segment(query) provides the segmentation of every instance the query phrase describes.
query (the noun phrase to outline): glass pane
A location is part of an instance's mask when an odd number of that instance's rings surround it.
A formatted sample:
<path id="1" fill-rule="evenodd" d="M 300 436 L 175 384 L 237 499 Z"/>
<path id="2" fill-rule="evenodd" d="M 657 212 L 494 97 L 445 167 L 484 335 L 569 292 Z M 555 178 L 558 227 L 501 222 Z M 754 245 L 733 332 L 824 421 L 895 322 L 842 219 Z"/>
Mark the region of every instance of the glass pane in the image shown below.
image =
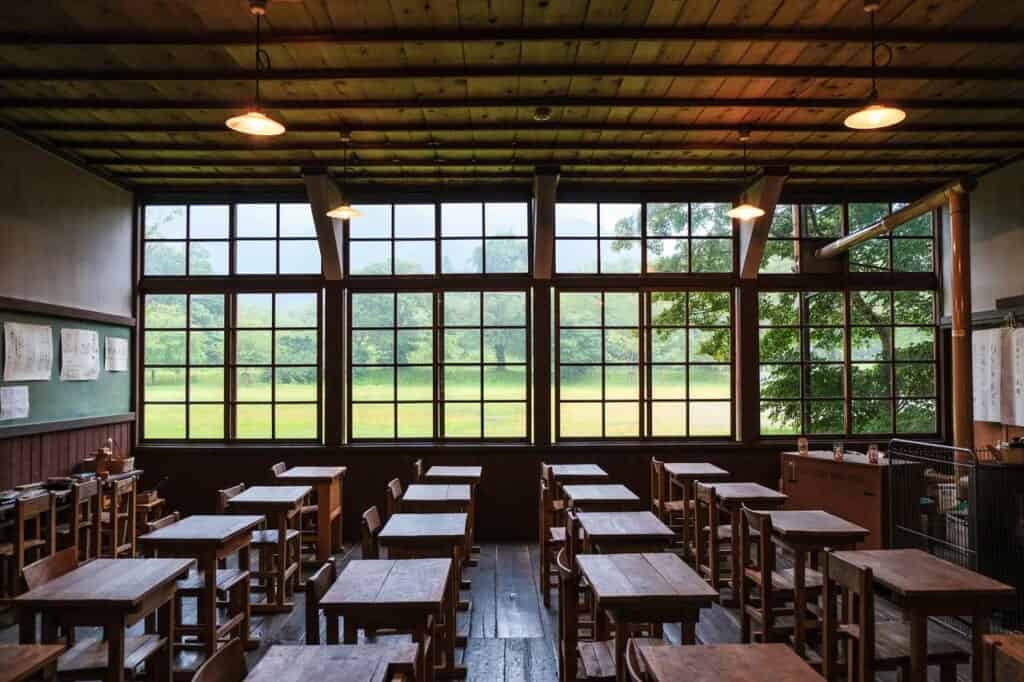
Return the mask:
<path id="1" fill-rule="evenodd" d="M 276 326 L 281 327 L 317 327 L 317 295 L 313 293 L 292 293 L 288 294 L 276 294 L 275 306 Z"/>
<path id="2" fill-rule="evenodd" d="M 525 273 L 529 271 L 528 250 L 528 243 L 526 239 L 488 239 L 485 243 L 485 271 L 489 273 Z"/>
<path id="3" fill-rule="evenodd" d="M 237 204 L 236 209 L 236 236 L 240 238 L 253 237 L 277 237 L 276 227 L 277 219 L 277 204 Z"/>
<path id="4" fill-rule="evenodd" d="M 647 239 L 647 271 L 652 273 L 663 272 L 677 273 L 686 272 L 689 266 L 689 242 L 685 239 Z"/>
<path id="5" fill-rule="evenodd" d="M 852 395 L 856 397 L 889 397 L 891 393 L 890 365 L 883 364 L 860 363 L 851 365 Z"/>
<path id="6" fill-rule="evenodd" d="M 840 434 L 844 432 L 843 401 L 811 401 L 807 403 L 808 432 L 814 434 Z"/>
<path id="7" fill-rule="evenodd" d="M 895 329 L 895 359 L 900 360 L 914 360 L 921 361 L 934 359 L 934 327 L 901 327 Z"/>
<path id="8" fill-rule="evenodd" d="M 844 304 L 842 292 L 810 292 L 805 295 L 808 322 L 817 325 L 842 325 L 844 321 Z"/>
<path id="9" fill-rule="evenodd" d="M 563 402 L 560 406 L 560 435 L 567 438 L 580 437 L 600 437 L 602 433 L 602 405 L 598 403 L 569 403 Z"/>
<path id="10" fill-rule="evenodd" d="M 481 406 L 477 403 L 446 403 L 444 407 L 445 411 L 445 435 L 449 437 L 470 437 L 477 438 L 481 437 Z"/>
<path id="11" fill-rule="evenodd" d="M 492 438 L 511 437 L 526 437 L 526 408 L 525 404 L 492 403 L 484 405 L 484 437 Z"/>
<path id="12" fill-rule="evenodd" d="M 763 326 L 795 325 L 799 324 L 799 317 L 798 294 L 783 292 L 759 292 L 758 301 L 759 324 Z"/>
<path id="13" fill-rule="evenodd" d="M 639 295 L 635 293 L 605 293 L 603 302 L 604 316 L 604 322 L 606 326 L 623 327 L 636 327 L 639 323 L 639 312 L 638 307 Z"/>
<path id="14" fill-rule="evenodd" d="M 732 220 L 727 214 L 732 207 L 725 203 L 693 203 L 690 208 L 691 212 L 691 236 L 732 236 Z"/>
<path id="15" fill-rule="evenodd" d="M 690 329 L 689 338 L 689 361 L 694 362 L 728 362 L 731 358 L 731 330 L 726 328 L 716 328 L 714 329 Z"/>
<path id="16" fill-rule="evenodd" d="M 485 231 L 487 236 L 528 236 L 528 203 L 523 202 L 515 203 L 485 203 Z"/>
<path id="17" fill-rule="evenodd" d="M 801 395 L 801 374 L 799 365 L 760 365 L 760 398 L 765 399 L 799 399 Z"/>
<path id="18" fill-rule="evenodd" d="M 605 437 L 627 437 L 634 438 L 639 436 L 639 423 L 640 419 L 638 403 L 632 402 L 624 403 L 608 403 L 604 404 L 605 420 Z"/>
<path id="19" fill-rule="evenodd" d="M 241 439 L 268 439 L 272 437 L 272 417 L 270 405 L 235 405 L 236 421 L 236 436 Z"/>
<path id="20" fill-rule="evenodd" d="M 732 249 L 732 239 L 693 239 L 691 243 L 691 272 L 731 272 L 733 268 Z"/>
<path id="21" fill-rule="evenodd" d="M 477 292 L 444 292 L 444 318 L 446 326 L 476 326 L 481 324 L 481 294 Z"/>
<path id="22" fill-rule="evenodd" d="M 189 362 L 193 365 L 216 365 L 224 363 L 224 331 L 194 331 L 189 334 L 190 342 L 190 349 Z"/>
<path id="23" fill-rule="evenodd" d="M 810 359 L 816 361 L 836 362 L 844 360 L 843 337 L 843 330 L 839 328 L 810 328 L 808 332 L 809 338 L 809 351 Z"/>
<path id="24" fill-rule="evenodd" d="M 894 295 L 895 323 L 900 324 L 929 324 L 934 322 L 934 296 L 932 291 L 896 291 Z"/>
<path id="25" fill-rule="evenodd" d="M 600 326 L 602 318 L 601 312 L 603 305 L 601 294 L 592 292 L 577 293 L 571 292 L 559 292 L 559 325 L 563 327 L 576 326 Z"/>
<path id="26" fill-rule="evenodd" d="M 611 400 L 635 400 L 639 398 L 639 368 L 635 366 L 610 366 L 605 368 L 605 398 Z"/>
<path id="27" fill-rule="evenodd" d="M 433 357 L 433 330 L 408 330 L 402 329 L 397 332 L 397 363 L 402 364 L 431 364 Z"/>
<path id="28" fill-rule="evenodd" d="M 353 330 L 351 334 L 352 344 L 352 363 L 373 365 L 392 364 L 394 356 L 394 332 L 382 330 Z"/>
<path id="29" fill-rule="evenodd" d="M 361 205 L 352 205 L 361 212 L 363 216 L 349 222 L 349 236 L 354 239 L 367 238 L 391 238 L 391 230 L 392 208 L 390 204 Z"/>
<path id="30" fill-rule="evenodd" d="M 484 326 L 520 326 L 525 325 L 526 319 L 525 300 L 527 296 L 522 292 L 485 292 L 483 296 L 484 314 Z"/>
<path id="31" fill-rule="evenodd" d="M 180 401 L 185 401 L 185 370 L 177 368 L 159 368 L 147 367 L 144 371 L 144 398 L 147 402 Z"/>
<path id="32" fill-rule="evenodd" d="M 279 439 L 312 439 L 317 437 L 317 408 L 315 404 L 277 404 L 275 408 L 275 437 Z"/>
<path id="33" fill-rule="evenodd" d="M 280 237 L 303 237 L 316 238 L 316 231 L 311 206 L 307 203 L 284 203 L 279 206 L 280 216 Z"/>
<path id="34" fill-rule="evenodd" d="M 562 400 L 600 400 L 602 396 L 602 389 L 601 368 L 592 366 L 560 366 L 559 385 L 560 396 Z"/>
<path id="35" fill-rule="evenodd" d="M 145 325 L 147 329 L 168 328 L 177 328 L 182 329 L 186 327 L 186 295 L 145 295 Z"/>
<path id="36" fill-rule="evenodd" d="M 483 241 L 478 239 L 462 239 L 458 240 L 442 240 L 442 273 L 481 273 L 483 266 Z"/>
<path id="37" fill-rule="evenodd" d="M 600 243 L 600 272 L 605 273 L 639 273 L 641 269 L 641 240 L 610 240 L 602 239 Z"/>
<path id="38" fill-rule="evenodd" d="M 843 365 L 823 365 L 815 364 L 808 366 L 808 386 L 807 393 L 810 398 L 843 398 Z"/>
<path id="39" fill-rule="evenodd" d="M 209 405 L 189 405 L 189 438 L 198 439 L 224 439 L 224 405 Z"/>
<path id="40" fill-rule="evenodd" d="M 433 242 L 423 241 L 396 241 L 394 245 L 395 253 L 395 275 L 432 275 L 435 271 L 435 247 Z"/>
<path id="41" fill-rule="evenodd" d="M 150 205 L 145 208 L 144 222 L 146 239 L 186 239 L 186 207 L 181 205 L 175 206 L 166 206 Z"/>
<path id="42" fill-rule="evenodd" d="M 525 330 L 517 329 L 486 329 L 484 333 L 484 361 L 503 365 L 507 363 L 524 363 L 526 359 L 526 337 Z"/>
<path id="43" fill-rule="evenodd" d="M 884 291 L 850 291 L 851 323 L 857 325 L 882 325 L 891 323 L 890 302 L 890 292 Z"/>
<path id="44" fill-rule="evenodd" d="M 689 407 L 690 415 L 689 419 L 691 436 L 728 436 L 731 432 L 731 404 L 727 402 L 690 402 Z"/>
<path id="45" fill-rule="evenodd" d="M 732 389 L 731 368 L 726 365 L 712 365 L 708 366 L 690 366 L 690 398 L 695 399 L 731 399 Z"/>
<path id="46" fill-rule="evenodd" d="M 276 270 L 276 241 L 236 241 L 236 273 L 241 274 L 274 274 Z"/>
<path id="47" fill-rule="evenodd" d="M 659 437 L 685 436 L 687 423 L 685 402 L 657 402 L 652 404 L 651 410 L 652 418 L 652 436 Z"/>
<path id="48" fill-rule="evenodd" d="M 647 203 L 646 234 L 650 236 L 684 236 L 688 234 L 689 228 L 689 205 L 685 203 Z"/>
<path id="49" fill-rule="evenodd" d="M 634 329 L 613 329 L 605 331 L 605 362 L 612 363 L 635 363 L 639 361 L 639 331 Z"/>
<path id="50" fill-rule="evenodd" d="M 399 327 L 422 327 L 431 328 L 433 323 L 433 293 L 399 293 L 397 302 Z"/>
<path id="51" fill-rule="evenodd" d="M 898 364 L 895 369 L 896 381 L 896 392 L 898 396 L 925 397 L 936 395 L 935 366 L 930 363 L 916 363 L 912 364 Z"/>
<path id="52" fill-rule="evenodd" d="M 401 404 L 397 406 L 398 422 L 398 438 L 433 438 L 433 407 L 429 404 Z"/>
<path id="53" fill-rule="evenodd" d="M 236 369 L 236 388 L 237 400 L 243 402 L 269 402 L 272 398 L 272 388 L 271 384 L 272 372 L 270 368 L 246 367 Z"/>
<path id="54" fill-rule="evenodd" d="M 901 433 L 935 433 L 937 429 L 936 410 L 936 400 L 904 400 L 897 403 L 896 424 L 896 432 Z"/>
<path id="55" fill-rule="evenodd" d="M 489 400 L 526 400 L 526 368 L 522 366 L 505 367 L 499 366 L 486 366 L 484 370 L 484 399 Z"/>
<path id="56" fill-rule="evenodd" d="M 801 424 L 801 411 L 799 402 L 791 401 L 762 401 L 760 405 L 760 433 L 765 436 L 795 434 L 802 433 Z"/>
<path id="57" fill-rule="evenodd" d="M 317 367 L 278 367 L 275 371 L 275 400 L 282 402 L 297 402 L 302 401 L 315 402 L 318 396 Z"/>
<path id="58" fill-rule="evenodd" d="M 365 241 L 350 241 L 349 248 L 349 263 L 350 273 L 354 275 L 384 275 L 391 274 L 391 244 L 387 242 Z"/>
<path id="59" fill-rule="evenodd" d="M 651 361 L 657 363 L 664 363 L 669 362 L 680 363 L 686 361 L 686 329 L 654 329 L 651 334 Z"/>
<path id="60" fill-rule="evenodd" d="M 857 361 L 889 360 L 891 356 L 890 341 L 891 327 L 852 327 L 850 331 L 851 337 L 851 359 Z"/>
<path id="61" fill-rule="evenodd" d="M 352 312 L 352 328 L 367 327 L 391 327 L 394 323 L 394 294 L 386 293 L 375 293 L 369 294 L 353 293 L 351 298 Z"/>
<path id="62" fill-rule="evenodd" d="M 446 329 L 444 336 L 445 343 L 444 358 L 446 362 L 481 362 L 481 334 L 479 330 L 473 329 Z"/>
<path id="63" fill-rule="evenodd" d="M 556 239 L 556 269 L 558 273 L 570 274 L 597 273 L 597 240 L 568 240 Z"/>
<path id="64" fill-rule="evenodd" d="M 796 362 L 800 360 L 800 338 L 798 329 L 784 328 L 760 329 L 759 356 L 761 362 Z"/>
<path id="65" fill-rule="evenodd" d="M 390 404 L 352 404 L 352 435 L 353 439 L 368 438 L 391 438 L 395 436 L 394 407 Z"/>
<path id="66" fill-rule="evenodd" d="M 560 363 L 599 363 L 601 359 L 601 330 L 570 330 L 562 329 L 559 336 L 559 345 Z"/>
<path id="67" fill-rule="evenodd" d="M 571 203 L 556 203 L 556 236 L 597 236 L 597 204 Z"/>
<path id="68" fill-rule="evenodd" d="M 769 238 L 780 239 L 796 238 L 799 236 L 794 229 L 794 206 L 790 205 L 777 205 L 773 215 L 772 222 L 769 229 Z"/>
<path id="69" fill-rule="evenodd" d="M 144 409 L 144 439 L 180 439 L 186 437 L 185 428 L 185 405 L 171 405 L 145 404 Z"/>
<path id="70" fill-rule="evenodd" d="M 483 206 L 479 203 L 442 203 L 441 208 L 441 237 L 472 236 L 481 236 L 483 232 Z"/>
<path id="71" fill-rule="evenodd" d="M 687 398 L 686 379 L 686 366 L 678 365 L 661 366 L 657 365 L 651 368 L 652 398 L 657 399 L 683 399 Z"/>
<path id="72" fill-rule="evenodd" d="M 224 368 L 190 368 L 189 373 L 189 388 L 191 401 L 206 402 L 222 401 L 224 397 Z"/>
<path id="73" fill-rule="evenodd" d="M 186 332 L 164 332 L 148 331 L 145 333 L 144 362 L 148 365 L 185 365 L 185 354 Z"/>
<path id="74" fill-rule="evenodd" d="M 273 321 L 272 294 L 237 294 L 237 323 L 239 327 L 271 327 Z"/>
<path id="75" fill-rule="evenodd" d="M 848 208 L 849 228 L 848 232 L 853 233 L 870 226 L 876 223 L 889 214 L 889 207 L 888 203 L 849 203 Z"/>
<path id="76" fill-rule="evenodd" d="M 933 243 L 931 239 L 893 239 L 893 248 L 894 270 L 906 272 L 931 272 L 934 266 L 933 251 Z"/>
<path id="77" fill-rule="evenodd" d="M 455 366 L 449 365 L 444 367 L 444 397 L 449 400 L 481 400 L 481 368 L 477 366 Z"/>
<path id="78" fill-rule="evenodd" d="M 194 205 L 189 208 L 190 215 L 189 222 L 190 239 L 229 239 L 229 205 Z"/>
<path id="79" fill-rule="evenodd" d="M 798 261 L 799 243 L 795 241 L 769 240 L 766 245 L 758 273 L 767 274 L 789 274 L 799 272 Z"/>
<path id="80" fill-rule="evenodd" d="M 689 316 L 691 325 L 730 325 L 730 297 L 728 293 L 716 292 L 694 292 L 689 295 L 690 302 Z"/>
<path id="81" fill-rule="evenodd" d="M 651 292 L 651 326 L 685 326 L 687 314 L 687 294 L 682 292 Z"/>
<path id="82" fill-rule="evenodd" d="M 238 330 L 236 334 L 236 362 L 240 364 L 271 364 L 272 360 L 271 344 L 272 340 L 272 331 L 250 331 Z"/>
<path id="83" fill-rule="evenodd" d="M 899 237 L 929 237 L 933 236 L 933 212 L 928 212 L 911 220 L 898 227 L 893 231 L 893 235 Z"/>
<path id="84" fill-rule="evenodd" d="M 301 364 L 316 365 L 318 360 L 317 331 L 293 331 L 275 331 L 276 346 L 275 353 L 275 363 L 280 364 L 289 364 L 296 365 Z"/>
<path id="85" fill-rule="evenodd" d="M 851 272 L 873 272 L 889 270 L 889 240 L 885 238 L 875 238 L 851 248 L 849 252 L 849 264 Z"/>
<path id="86" fill-rule="evenodd" d="M 801 214 L 802 231 L 804 236 L 816 238 L 832 238 L 841 236 L 842 230 L 842 211 L 840 205 L 801 205 Z"/>
<path id="87" fill-rule="evenodd" d="M 641 208 L 640 204 L 601 203 L 599 208 L 600 218 L 600 233 L 602 237 L 621 236 L 641 236 Z"/>
<path id="88" fill-rule="evenodd" d="M 198 276 L 217 275 L 229 275 L 229 242 L 224 242 L 192 242 L 189 246 L 189 274 Z"/>
<path id="89" fill-rule="evenodd" d="M 852 411 L 852 422 L 851 429 L 853 433 L 889 433 L 893 431 L 891 404 L 888 400 L 853 400 L 851 405 Z"/>
<path id="90" fill-rule="evenodd" d="M 397 204 L 395 208 L 395 238 L 436 237 L 435 227 L 436 217 L 434 204 Z"/>
<path id="91" fill-rule="evenodd" d="M 318 244 L 315 240 L 291 240 L 280 242 L 280 274 L 317 274 L 321 272 L 321 259 Z"/>
<path id="92" fill-rule="evenodd" d="M 148 242 L 145 246 L 145 275 L 185 275 L 185 242 Z"/>
<path id="93" fill-rule="evenodd" d="M 433 367 L 398 367 L 398 400 L 402 401 L 433 400 Z"/>

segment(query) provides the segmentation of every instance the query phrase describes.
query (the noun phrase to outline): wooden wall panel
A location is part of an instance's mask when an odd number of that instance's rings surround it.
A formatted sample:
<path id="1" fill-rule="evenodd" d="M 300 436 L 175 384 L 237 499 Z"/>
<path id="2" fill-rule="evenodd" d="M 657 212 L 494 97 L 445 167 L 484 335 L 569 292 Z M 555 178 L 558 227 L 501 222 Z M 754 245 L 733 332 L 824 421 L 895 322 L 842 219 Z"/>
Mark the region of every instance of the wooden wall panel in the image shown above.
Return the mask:
<path id="1" fill-rule="evenodd" d="M 66 475 L 74 471 L 79 462 L 111 438 L 115 441 L 119 452 L 132 447 L 132 421 L 114 424 L 71 430 L 0 439 L 0 490 L 5 490 L 17 485 L 45 479 L 52 476 Z"/>

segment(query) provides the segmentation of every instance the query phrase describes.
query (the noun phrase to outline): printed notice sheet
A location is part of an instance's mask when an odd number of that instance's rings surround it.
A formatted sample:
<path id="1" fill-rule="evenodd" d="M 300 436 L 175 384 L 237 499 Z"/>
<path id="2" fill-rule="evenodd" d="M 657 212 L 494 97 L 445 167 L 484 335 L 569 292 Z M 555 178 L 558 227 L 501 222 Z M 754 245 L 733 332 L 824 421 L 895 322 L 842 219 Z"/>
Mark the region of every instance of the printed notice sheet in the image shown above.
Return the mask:
<path id="1" fill-rule="evenodd" d="M 127 339 L 107 336 L 105 339 L 105 367 L 107 372 L 128 372 L 128 360 L 129 348 Z"/>
<path id="2" fill-rule="evenodd" d="M 80 381 L 97 380 L 99 373 L 99 344 L 97 331 L 65 328 L 61 330 L 61 373 L 60 377 L 62 381 Z"/>
<path id="3" fill-rule="evenodd" d="M 44 325 L 38 325 L 13 322 L 4 322 L 4 333 L 5 359 L 3 381 L 45 381 L 51 378 L 53 356 L 51 327 Z"/>
<path id="4" fill-rule="evenodd" d="M 26 418 L 29 416 L 29 391 L 27 386 L 22 385 L 20 386 L 6 386 L 0 387 L 0 420 L 6 420 Z"/>
<path id="5" fill-rule="evenodd" d="M 1015 329 L 1007 334 L 1009 338 L 1008 351 L 1004 360 L 1004 386 L 1003 391 L 1004 397 L 1003 422 L 1015 426 L 1024 426 L 1024 329 Z"/>

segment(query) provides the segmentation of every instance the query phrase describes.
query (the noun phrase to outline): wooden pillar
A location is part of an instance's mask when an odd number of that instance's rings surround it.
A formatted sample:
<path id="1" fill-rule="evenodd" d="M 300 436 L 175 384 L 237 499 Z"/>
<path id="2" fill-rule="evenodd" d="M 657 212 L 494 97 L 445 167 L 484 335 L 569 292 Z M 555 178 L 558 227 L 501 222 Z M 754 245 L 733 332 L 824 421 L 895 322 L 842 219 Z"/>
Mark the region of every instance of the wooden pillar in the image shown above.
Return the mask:
<path id="1" fill-rule="evenodd" d="M 323 380 L 324 390 L 324 438 L 326 445 L 341 445 L 343 440 L 343 414 L 345 402 L 344 390 L 347 384 L 344 368 L 344 360 L 346 349 L 343 319 L 343 290 L 342 283 L 337 281 L 327 281 L 325 292 L 323 324 L 324 344 Z"/>
<path id="2" fill-rule="evenodd" d="M 558 178 L 558 168 L 537 168 L 534 180 L 533 215 L 534 250 L 533 273 L 534 282 L 533 297 L 533 317 L 534 359 L 533 365 L 534 441 L 537 446 L 549 446 L 553 440 L 551 410 L 551 356 L 552 342 L 551 338 L 552 292 L 551 280 L 554 272 L 554 247 L 555 207 Z"/>
<path id="3" fill-rule="evenodd" d="M 735 342 L 734 371 L 734 393 L 736 397 L 735 414 L 736 433 L 737 439 L 749 445 L 753 445 L 759 437 L 759 397 L 760 383 L 758 373 L 757 281 L 752 279 L 744 279 L 735 290 L 734 317 L 733 325 Z"/>
<path id="4" fill-rule="evenodd" d="M 956 447 L 974 449 L 971 323 L 972 306 L 971 301 L 969 196 L 966 192 L 954 192 L 949 193 L 951 264 L 952 335 L 951 347 L 952 365 L 952 392 L 953 440 Z"/>

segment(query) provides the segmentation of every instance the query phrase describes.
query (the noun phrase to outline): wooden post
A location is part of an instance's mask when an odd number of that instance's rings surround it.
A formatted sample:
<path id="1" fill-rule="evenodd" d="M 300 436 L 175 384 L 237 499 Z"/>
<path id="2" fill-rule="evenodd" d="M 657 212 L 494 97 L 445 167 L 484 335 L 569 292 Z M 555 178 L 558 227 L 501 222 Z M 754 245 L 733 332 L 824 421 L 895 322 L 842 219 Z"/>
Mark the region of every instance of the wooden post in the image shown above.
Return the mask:
<path id="1" fill-rule="evenodd" d="M 752 203 L 765 211 L 764 216 L 752 220 L 739 222 L 739 244 L 740 278 L 745 279 L 756 279 L 763 256 L 778 200 L 789 171 L 788 167 L 768 167 L 763 169 L 762 174 L 746 189 L 746 194 Z"/>
<path id="2" fill-rule="evenodd" d="M 955 191 L 949 193 L 951 262 L 952 338 L 951 348 L 952 362 L 952 394 L 953 440 L 956 447 L 974 449 L 971 323 L 972 306 L 971 302 L 969 194 Z"/>
<path id="3" fill-rule="evenodd" d="M 341 250 L 343 242 L 341 233 L 348 229 L 348 221 L 335 220 L 326 215 L 327 211 L 336 205 L 341 195 L 334 181 L 322 170 L 303 169 L 303 178 L 310 203 L 317 235 L 322 262 L 322 271 L 325 280 L 341 280 L 344 275 L 344 262 Z"/>
<path id="4" fill-rule="evenodd" d="M 540 447 L 552 444 L 551 393 L 551 319 L 552 309 L 551 304 L 552 288 L 550 283 L 554 270 L 554 241 L 556 192 L 559 175 L 557 168 L 537 168 L 534 182 L 533 222 L 534 244 L 534 281 L 533 298 L 535 317 L 533 321 L 534 347 L 533 377 L 534 395 L 534 443 Z"/>

